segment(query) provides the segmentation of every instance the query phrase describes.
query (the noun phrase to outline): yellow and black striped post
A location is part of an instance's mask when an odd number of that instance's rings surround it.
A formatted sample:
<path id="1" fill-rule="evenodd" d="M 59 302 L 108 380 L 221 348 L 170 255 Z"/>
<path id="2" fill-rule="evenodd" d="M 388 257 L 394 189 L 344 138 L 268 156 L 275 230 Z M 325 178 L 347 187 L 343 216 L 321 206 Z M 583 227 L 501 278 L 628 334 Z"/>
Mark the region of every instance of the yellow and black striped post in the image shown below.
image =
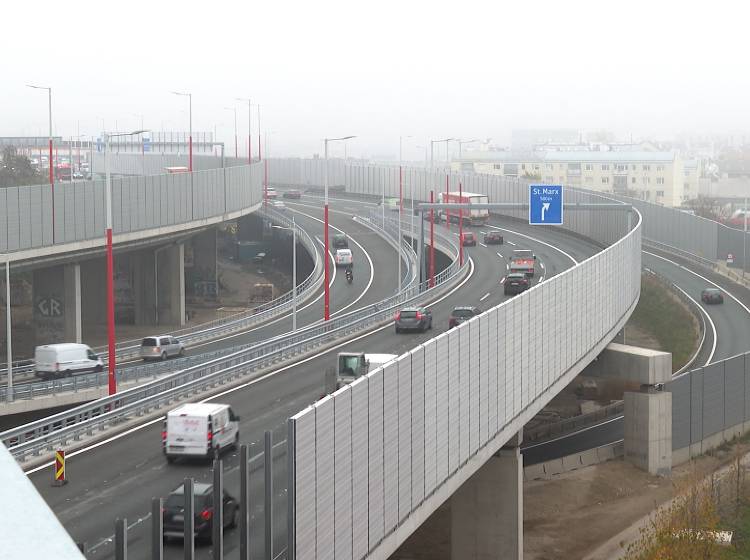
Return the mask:
<path id="1" fill-rule="evenodd" d="M 65 450 L 57 450 L 55 453 L 54 476 L 53 486 L 62 486 L 68 482 L 66 478 L 65 467 Z"/>

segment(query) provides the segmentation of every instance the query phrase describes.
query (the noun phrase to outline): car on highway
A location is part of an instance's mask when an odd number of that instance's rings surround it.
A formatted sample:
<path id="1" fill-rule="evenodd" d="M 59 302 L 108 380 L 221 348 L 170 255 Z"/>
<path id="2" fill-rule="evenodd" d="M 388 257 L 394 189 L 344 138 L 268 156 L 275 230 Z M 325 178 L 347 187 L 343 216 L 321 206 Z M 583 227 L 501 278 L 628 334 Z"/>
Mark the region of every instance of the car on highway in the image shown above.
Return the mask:
<path id="1" fill-rule="evenodd" d="M 275 189 L 271 187 L 267 187 L 267 198 L 270 199 L 275 199 L 278 197 L 278 193 Z"/>
<path id="2" fill-rule="evenodd" d="M 85 177 L 83 172 L 79 171 L 75 171 L 74 173 L 73 171 L 72 178 L 74 180 L 83 180 L 84 178 Z"/>
<path id="3" fill-rule="evenodd" d="M 213 539 L 213 525 L 215 509 L 212 484 L 196 482 L 193 488 L 193 502 L 195 538 L 211 543 Z M 171 538 L 184 538 L 184 524 L 185 500 L 184 484 L 181 484 L 171 492 L 164 502 L 162 514 L 163 524 L 163 536 L 165 541 Z M 240 515 L 240 503 L 224 489 L 222 499 L 223 530 L 237 528 Z"/>
<path id="4" fill-rule="evenodd" d="M 476 235 L 472 232 L 464 232 L 462 236 L 462 246 L 476 246 L 477 242 Z"/>
<path id="5" fill-rule="evenodd" d="M 509 269 L 511 273 L 523 273 L 532 278 L 535 274 L 536 255 L 532 251 L 520 249 L 522 250 L 514 250 L 510 258 Z"/>
<path id="6" fill-rule="evenodd" d="M 422 307 L 410 307 L 399 310 L 395 318 L 395 332 L 400 333 L 407 330 L 417 330 L 423 332 L 432 328 L 432 314 L 429 309 Z"/>
<path id="7" fill-rule="evenodd" d="M 187 403 L 168 412 L 162 428 L 162 450 L 169 464 L 177 458 L 196 458 L 211 459 L 217 456 L 224 450 L 237 448 L 239 444 L 239 418 L 228 404 L 210 403 Z"/>
<path id="8" fill-rule="evenodd" d="M 448 327 L 449 329 L 453 328 L 477 315 L 482 314 L 479 308 L 472 306 L 460 306 L 454 308 L 451 313 Z"/>
<path id="9" fill-rule="evenodd" d="M 337 267 L 342 266 L 348 266 L 353 264 L 353 260 L 352 251 L 349 249 L 337 249 L 335 255 L 335 263 Z"/>
<path id="10" fill-rule="evenodd" d="M 286 206 L 284 202 L 280 200 L 272 200 L 271 202 L 271 206 L 277 210 L 285 210 Z"/>
<path id="11" fill-rule="evenodd" d="M 282 196 L 283 198 L 292 199 L 301 199 L 302 195 L 301 190 L 291 189 L 283 192 Z"/>
<path id="12" fill-rule="evenodd" d="M 384 204 L 386 209 L 390 211 L 398 212 L 400 209 L 400 202 L 398 198 L 387 197 L 383 200 L 379 200 L 377 204 L 380 205 Z"/>
<path id="13" fill-rule="evenodd" d="M 70 343 L 59 343 L 39 346 L 35 348 L 34 362 L 35 376 L 43 379 L 58 378 L 103 371 L 103 361 L 94 353 L 90 347 L 84 344 Z"/>
<path id="14" fill-rule="evenodd" d="M 512 272 L 505 277 L 504 284 L 504 295 L 511 295 L 520 293 L 530 288 L 530 282 L 525 272 Z"/>
<path id="15" fill-rule="evenodd" d="M 153 360 L 165 360 L 172 357 L 180 357 L 184 356 L 185 350 L 183 343 L 176 338 L 171 336 L 166 335 L 164 336 L 150 336 L 143 338 L 140 348 L 139 355 L 144 361 Z"/>
<path id="16" fill-rule="evenodd" d="M 334 249 L 348 249 L 349 247 L 347 235 L 343 233 L 339 233 L 334 235 L 332 241 L 332 245 Z"/>
<path id="17" fill-rule="evenodd" d="M 720 304 L 724 302 L 723 294 L 721 290 L 717 288 L 704 288 L 701 293 L 701 301 L 707 304 Z"/>
<path id="18" fill-rule="evenodd" d="M 499 232 L 495 231 L 490 231 L 484 234 L 484 244 L 489 245 L 493 244 L 502 245 L 503 243 L 503 236 Z"/>

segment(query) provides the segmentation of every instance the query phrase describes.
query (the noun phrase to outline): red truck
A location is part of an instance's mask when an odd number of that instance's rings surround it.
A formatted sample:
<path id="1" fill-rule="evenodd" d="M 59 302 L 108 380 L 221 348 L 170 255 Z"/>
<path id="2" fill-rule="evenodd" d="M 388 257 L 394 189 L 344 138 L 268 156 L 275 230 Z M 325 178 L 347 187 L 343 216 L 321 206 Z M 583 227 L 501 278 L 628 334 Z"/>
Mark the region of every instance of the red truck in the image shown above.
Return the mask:
<path id="1" fill-rule="evenodd" d="M 511 273 L 523 273 L 528 277 L 533 277 L 535 274 L 536 257 L 531 250 L 514 250 L 510 260 L 509 268 Z"/>

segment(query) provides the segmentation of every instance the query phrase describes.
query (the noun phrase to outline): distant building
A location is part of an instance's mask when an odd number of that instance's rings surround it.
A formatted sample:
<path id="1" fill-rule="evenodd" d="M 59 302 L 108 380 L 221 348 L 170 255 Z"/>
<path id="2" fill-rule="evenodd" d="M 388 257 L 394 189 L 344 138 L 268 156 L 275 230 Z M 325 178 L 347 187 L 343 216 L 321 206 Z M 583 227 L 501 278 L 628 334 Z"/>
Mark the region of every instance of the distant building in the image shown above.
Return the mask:
<path id="1" fill-rule="evenodd" d="M 511 131 L 511 149 L 515 151 L 522 150 L 529 150 L 533 149 L 537 146 L 545 144 L 578 144 L 580 141 L 580 132 L 575 129 L 516 129 Z"/>
<path id="2" fill-rule="evenodd" d="M 546 183 L 578 187 L 604 192 L 625 194 L 667 206 L 680 206 L 683 202 L 697 194 L 699 170 L 690 165 L 686 173 L 683 162 L 677 152 L 621 151 L 496 152 L 468 153 L 462 158 L 453 160 L 452 165 L 453 170 L 470 171 L 533 179 Z"/>

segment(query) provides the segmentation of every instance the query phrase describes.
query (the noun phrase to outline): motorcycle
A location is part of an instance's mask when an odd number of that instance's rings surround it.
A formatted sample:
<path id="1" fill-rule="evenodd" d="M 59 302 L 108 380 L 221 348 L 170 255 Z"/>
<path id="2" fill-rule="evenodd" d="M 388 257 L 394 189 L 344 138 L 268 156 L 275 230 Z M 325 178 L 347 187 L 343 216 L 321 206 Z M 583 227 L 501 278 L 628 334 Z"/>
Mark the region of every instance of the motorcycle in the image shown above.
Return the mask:
<path id="1" fill-rule="evenodd" d="M 353 282 L 353 271 L 352 273 L 351 269 L 347 269 L 345 274 L 347 282 L 350 284 Z"/>

